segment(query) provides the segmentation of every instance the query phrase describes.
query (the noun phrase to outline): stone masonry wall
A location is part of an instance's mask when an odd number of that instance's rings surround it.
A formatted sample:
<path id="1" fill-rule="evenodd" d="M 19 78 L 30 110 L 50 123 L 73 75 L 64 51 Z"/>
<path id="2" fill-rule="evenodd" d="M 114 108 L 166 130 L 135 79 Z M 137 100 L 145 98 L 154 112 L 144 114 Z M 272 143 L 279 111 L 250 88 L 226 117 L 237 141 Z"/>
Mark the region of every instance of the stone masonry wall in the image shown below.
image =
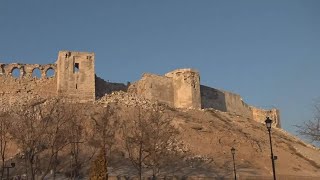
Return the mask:
<path id="1" fill-rule="evenodd" d="M 265 118 L 269 117 L 273 120 L 276 127 L 280 127 L 280 115 L 279 110 L 275 109 L 266 110 L 247 105 L 242 99 L 240 95 L 206 86 L 200 85 L 200 75 L 196 70 L 190 69 L 178 69 L 161 76 L 147 73 L 142 76 L 142 79 L 132 84 L 110 83 L 96 76 L 94 68 L 95 57 L 94 53 L 82 52 L 60 51 L 58 57 L 56 64 L 38 65 L 40 64 L 20 64 L 16 63 L 10 64 L 4 64 L 0 63 L 0 102 L 2 105 L 11 104 L 18 99 L 26 97 L 41 97 L 45 98 L 49 97 L 58 96 L 71 99 L 80 102 L 94 101 L 98 98 L 116 91 L 126 91 L 130 94 L 138 95 L 150 100 L 162 102 L 176 108 L 212 108 L 226 112 L 232 112 L 247 118 L 253 119 L 259 122 L 264 122 Z M 55 72 L 51 78 L 48 73 L 49 69 Z M 36 69 L 40 73 L 40 77 L 34 76 Z M 18 71 L 18 77 L 13 77 L 13 71 Z"/>
<path id="2" fill-rule="evenodd" d="M 168 73 L 164 76 L 162 76 L 151 74 L 144 74 L 141 80 L 138 81 L 129 86 L 128 92 L 136 94 L 142 96 L 147 99 L 160 101 L 169 105 L 170 106 L 178 108 L 201 108 L 200 89 L 200 80 L 198 72 L 194 70 L 190 69 L 179 69 Z"/>
<path id="3" fill-rule="evenodd" d="M 205 109 L 206 108 L 213 108 L 222 111 L 226 112 L 227 110 L 225 96 L 224 92 L 220 90 L 206 86 L 202 85 L 200 86 L 201 98 L 201 108 Z"/>
<path id="4" fill-rule="evenodd" d="M 253 118 L 251 109 L 249 107 L 242 99 L 240 95 L 225 91 L 201 85 L 201 92 L 202 108 L 213 108 L 221 111 L 228 112 L 232 112 L 245 117 L 249 118 Z"/>
<path id="5" fill-rule="evenodd" d="M 274 120 L 273 125 L 280 128 L 280 119 L 279 110 L 275 109 L 265 110 L 253 107 L 248 105 L 243 101 L 241 96 L 237 94 L 209 87 L 200 84 L 200 77 L 197 71 L 190 69 L 179 69 L 168 73 L 164 76 L 162 76 L 151 74 L 144 74 L 141 80 L 138 81 L 129 86 L 127 93 L 136 94 L 150 100 L 159 101 L 167 104 L 170 106 L 178 108 L 213 108 L 225 112 L 230 112 L 263 123 L 267 116 Z"/>
<path id="6" fill-rule="evenodd" d="M 167 77 L 172 78 L 173 87 L 174 107 L 181 108 L 195 108 L 200 109 L 201 107 L 200 86 L 200 77 L 199 73 L 195 70 L 191 69 L 178 69 L 173 71 L 166 74 L 164 75 Z"/>
<path id="7" fill-rule="evenodd" d="M 269 110 L 266 110 L 258 108 L 251 106 L 250 107 L 251 111 L 252 110 L 253 115 L 253 119 L 259 122 L 264 123 L 265 123 L 266 117 L 269 117 L 272 121 L 273 119 L 273 125 L 276 127 L 281 127 L 280 115 L 280 111 L 279 110 L 274 108 Z"/>
<path id="8" fill-rule="evenodd" d="M 52 76 L 46 73 L 50 70 L 55 72 L 56 68 L 56 64 L 39 65 L 41 64 L 19 64 L 16 63 L 12 64 L 0 64 L 0 96 L 3 101 L 8 101 L 13 98 L 21 94 L 38 95 L 44 97 L 51 97 L 57 95 L 56 88 L 57 84 L 57 80 L 55 74 Z M 13 77 L 12 72 L 17 69 L 20 73 L 20 77 Z M 40 73 L 40 77 L 34 76 L 36 75 L 32 73 L 37 69 Z"/>
<path id="9" fill-rule="evenodd" d="M 95 59 L 94 53 L 80 52 L 60 51 L 58 55 L 57 66 L 57 87 L 58 95 L 68 98 L 80 101 L 80 102 L 93 101 L 95 100 L 95 78 L 94 61 L 94 57 Z"/>
<path id="10" fill-rule="evenodd" d="M 226 102 L 227 112 L 235 112 L 243 116 L 244 117 L 251 118 L 251 119 L 253 118 L 251 109 L 249 107 L 242 99 L 243 98 L 239 95 L 234 93 L 228 92 L 225 91 L 224 94 L 225 94 L 225 98 Z"/>
<path id="11" fill-rule="evenodd" d="M 280 113 L 278 109 L 274 109 L 266 110 L 247 105 L 242 99 L 240 95 L 225 91 L 220 90 L 205 86 L 201 85 L 201 104 L 202 108 L 213 108 L 221 111 L 228 112 L 236 113 L 238 115 L 252 119 L 259 122 L 264 123 L 266 117 L 270 117 L 273 121 L 273 125 L 277 127 L 281 127 L 280 120 Z"/>
<path id="12" fill-rule="evenodd" d="M 144 97 L 144 98 L 161 102 L 168 104 L 170 106 L 174 106 L 174 95 L 173 88 L 172 79 L 167 77 L 161 76 L 158 75 L 145 73 L 144 75 L 143 73 L 142 79 L 130 85 L 128 91 L 130 93 L 137 94 Z"/>
<path id="13" fill-rule="evenodd" d="M 17 63 L 7 64 L 0 63 L 0 96 L 1 104 L 11 104 L 20 99 L 27 99 L 23 97 L 40 97 L 45 98 L 57 96 L 65 97 L 79 102 L 94 101 L 95 99 L 95 82 L 94 59 L 94 53 L 60 51 L 58 57 L 56 64 L 48 64 L 44 65 L 36 64 L 21 64 Z M 51 75 L 53 70 L 53 75 Z"/>

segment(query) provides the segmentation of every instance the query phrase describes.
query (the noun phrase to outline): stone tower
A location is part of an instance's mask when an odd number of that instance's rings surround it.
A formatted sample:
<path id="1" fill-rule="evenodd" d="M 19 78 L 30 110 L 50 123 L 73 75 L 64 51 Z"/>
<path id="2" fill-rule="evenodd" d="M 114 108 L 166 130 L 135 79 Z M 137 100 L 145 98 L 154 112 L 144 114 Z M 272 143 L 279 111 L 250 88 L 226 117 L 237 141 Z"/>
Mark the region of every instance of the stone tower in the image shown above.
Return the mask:
<path id="1" fill-rule="evenodd" d="M 57 67 L 57 89 L 58 95 L 76 100 L 82 102 L 91 101 L 95 101 L 95 79 L 94 60 L 95 58 L 94 53 L 82 52 L 59 51 L 58 58 L 57 63 L 56 61 Z"/>
<path id="2" fill-rule="evenodd" d="M 200 77 L 199 73 L 195 70 L 191 69 L 178 69 L 173 71 L 166 74 L 164 76 L 172 78 L 174 101 L 174 107 L 181 108 L 201 108 L 201 104 L 200 85 Z"/>

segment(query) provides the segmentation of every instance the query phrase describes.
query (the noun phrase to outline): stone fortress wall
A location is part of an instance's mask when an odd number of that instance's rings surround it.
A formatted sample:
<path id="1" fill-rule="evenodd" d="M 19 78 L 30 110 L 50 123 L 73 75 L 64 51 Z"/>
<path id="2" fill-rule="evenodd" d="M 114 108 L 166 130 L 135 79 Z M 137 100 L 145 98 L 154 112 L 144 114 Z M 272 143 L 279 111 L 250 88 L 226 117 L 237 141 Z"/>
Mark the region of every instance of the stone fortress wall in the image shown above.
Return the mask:
<path id="1" fill-rule="evenodd" d="M 266 117 L 270 117 L 273 121 L 275 127 L 280 127 L 280 113 L 278 109 L 274 109 L 266 110 L 250 106 L 243 101 L 240 95 L 233 93 L 205 86 L 200 84 L 200 75 L 195 69 L 177 69 L 162 76 L 148 73 L 143 75 L 141 79 L 128 87 L 128 93 L 134 93 L 147 99 L 160 101 L 176 108 L 194 108 L 198 109 L 200 108 L 204 109 L 211 108 L 226 112 L 230 112 L 259 122 L 264 123 Z"/>
<path id="2" fill-rule="evenodd" d="M 10 96 L 14 96 L 18 94 L 28 93 L 42 96 L 46 97 L 53 96 L 57 96 L 56 92 L 57 82 L 56 77 L 53 75 L 52 77 L 47 74 L 48 71 L 51 70 L 55 72 L 57 68 L 55 64 L 40 65 L 38 64 L 16 64 L 18 63 L 10 64 L 0 64 L 0 96 L 2 100 L 6 95 Z M 40 77 L 33 76 L 33 72 L 37 70 L 40 71 Z M 13 77 L 13 71 L 18 70 L 20 73 L 18 77 Z"/>
<path id="3" fill-rule="evenodd" d="M 169 105 L 173 107 L 174 106 L 174 102 L 173 85 L 172 79 L 165 76 L 161 76 L 153 74 L 145 73 L 140 80 L 132 84 L 128 87 L 128 93 L 140 95 L 146 98 L 147 99 L 154 100 L 158 100 Z"/>
<path id="4" fill-rule="evenodd" d="M 58 59 L 55 64 L 48 64 L 44 65 L 36 64 L 20 64 L 16 63 L 10 64 L 0 64 L 0 80 L 1 84 L 0 89 L 0 94 L 1 102 L 5 103 L 7 102 L 14 101 L 14 98 L 26 95 L 38 96 L 48 98 L 46 97 L 62 96 L 68 98 L 76 99 L 82 101 L 91 101 L 95 100 L 95 86 L 94 63 L 94 54 L 92 53 L 75 52 L 65 51 L 60 51 L 58 55 Z M 18 69 L 21 74 L 17 77 L 13 77 L 13 71 Z M 39 70 L 41 75 L 37 77 L 33 75 L 35 70 Z M 54 74 L 50 77 L 47 73 L 49 70 L 53 70 Z"/>
<path id="5" fill-rule="evenodd" d="M 201 108 L 200 87 L 200 76 L 198 72 L 192 69 L 178 69 L 173 71 L 166 74 L 164 75 L 167 77 L 171 78 L 173 83 L 173 91 L 174 103 L 174 107 L 181 108 Z"/>
<path id="6" fill-rule="evenodd" d="M 99 98 L 114 91 L 123 91 L 167 104 L 172 107 L 179 108 L 193 108 L 200 109 L 211 108 L 226 112 L 234 113 L 261 122 L 268 116 L 275 122 L 274 126 L 280 127 L 280 119 L 279 110 L 275 109 L 265 110 L 250 106 L 243 102 L 241 96 L 233 93 L 205 86 L 200 84 L 200 75 L 195 69 L 178 69 L 168 73 L 163 76 L 147 73 L 143 74 L 142 78 L 132 84 L 110 83 L 96 76 L 94 68 L 95 62 L 95 53 L 83 52 L 59 51 L 58 58 L 55 64 L 40 65 L 38 64 L 0 64 L 0 102 L 2 105 L 13 101 L 17 98 L 32 95 L 43 97 L 53 97 L 58 96 L 81 102 L 94 101 Z M 20 77 L 13 77 L 12 73 L 17 68 L 20 72 Z M 37 69 L 40 71 L 41 77 L 35 77 L 31 74 Z M 50 78 L 47 73 L 50 70 L 54 70 L 54 75 Z"/>
<path id="7" fill-rule="evenodd" d="M 165 103 L 171 106 L 178 108 L 201 108 L 200 89 L 200 77 L 198 72 L 192 69 L 179 69 L 168 73 L 163 76 L 156 75 L 152 74 L 144 74 L 141 80 L 138 81 L 129 86 L 128 91 L 130 93 L 134 93 L 138 95 L 143 96 L 148 99 L 153 100 L 157 100 Z"/>
<path id="8" fill-rule="evenodd" d="M 252 109 L 253 119 L 260 122 L 265 122 L 263 121 L 267 118 L 265 117 L 270 117 L 270 119 L 272 119 L 275 126 L 277 127 L 281 127 L 280 115 L 280 111 L 278 109 L 274 108 L 267 110 L 258 108 L 251 106 L 250 107 L 251 111 Z"/>
<path id="9" fill-rule="evenodd" d="M 56 63 L 57 65 L 57 94 L 60 96 L 79 100 L 80 102 L 93 101 L 95 100 L 95 79 L 94 60 L 95 58 L 94 53 L 80 52 L 60 51 L 58 55 L 58 59 Z"/>
<path id="10" fill-rule="evenodd" d="M 280 112 L 278 109 L 272 108 L 274 109 L 269 109 L 267 110 L 251 106 L 245 103 L 240 95 L 222 90 L 220 90 L 213 88 L 201 85 L 200 90 L 201 88 L 201 98 L 202 108 L 213 108 L 221 111 L 228 112 L 232 112 L 254 120 L 260 122 L 264 123 L 266 117 L 270 117 L 273 121 L 275 126 L 277 127 L 281 127 L 280 120 Z"/>
<path id="11" fill-rule="evenodd" d="M 202 107 L 205 108 L 212 108 L 217 109 L 221 111 L 228 112 L 234 112 L 240 114 L 245 117 L 252 118 L 252 113 L 249 106 L 244 102 L 243 101 L 240 95 L 225 91 L 201 85 L 201 97 Z"/>

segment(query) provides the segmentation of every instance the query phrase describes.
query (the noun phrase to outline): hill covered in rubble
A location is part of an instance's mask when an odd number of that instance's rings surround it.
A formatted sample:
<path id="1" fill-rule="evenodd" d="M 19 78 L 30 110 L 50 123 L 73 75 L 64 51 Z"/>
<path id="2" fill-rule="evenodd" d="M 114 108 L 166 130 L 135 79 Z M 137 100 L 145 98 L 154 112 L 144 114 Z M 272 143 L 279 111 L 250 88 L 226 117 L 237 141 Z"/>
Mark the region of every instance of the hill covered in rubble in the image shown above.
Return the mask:
<path id="1" fill-rule="evenodd" d="M 272 171 L 268 133 L 266 125 L 237 113 L 225 112 L 211 108 L 206 109 L 182 108 L 174 108 L 164 103 L 147 99 L 130 93 L 119 91 L 104 96 L 92 103 L 82 103 L 56 98 L 44 99 L 38 96 L 20 97 L 10 104 L 2 106 L 1 110 L 10 114 L 13 110 L 18 108 L 20 112 L 24 112 L 23 117 L 11 116 L 9 121 L 14 123 L 14 130 L 10 131 L 9 152 L 5 163 L 16 161 L 16 168 L 12 170 L 12 175 L 22 175 L 26 166 L 25 158 L 31 147 L 35 149 L 34 155 L 38 160 L 31 159 L 33 164 L 39 168 L 36 172 L 38 177 L 52 178 L 52 166 L 47 164 L 50 158 L 50 144 L 46 140 L 52 138 L 52 132 L 46 134 L 45 130 L 50 128 L 42 124 L 32 127 L 39 131 L 31 134 L 34 136 L 26 136 L 28 125 L 25 121 L 36 118 L 32 120 L 41 120 L 36 107 L 47 107 L 43 112 L 51 112 L 48 116 L 42 115 L 44 120 L 50 119 L 54 122 L 52 126 L 68 124 L 65 128 L 65 132 L 56 137 L 61 141 L 65 141 L 59 152 L 59 159 L 56 170 L 56 177 L 65 178 L 70 177 L 70 164 L 75 162 L 70 157 L 74 157 L 74 152 L 78 152 L 78 163 L 82 165 L 77 167 L 78 174 L 80 179 L 89 178 L 93 162 L 99 158 L 99 147 L 96 140 L 90 140 L 91 136 L 95 138 L 99 131 L 94 126 L 93 115 L 100 115 L 111 106 L 117 107 L 111 112 L 116 115 L 114 121 L 122 126 L 112 126 L 116 130 L 110 151 L 108 166 L 108 173 L 110 177 L 137 177 L 137 169 L 133 166 L 128 153 L 123 135 L 123 131 L 120 127 L 132 124 L 138 111 L 131 111 L 136 108 L 145 110 L 142 116 L 146 115 L 151 112 L 158 111 L 172 119 L 168 127 L 173 129 L 177 133 L 173 140 L 178 141 L 180 154 L 170 161 L 160 172 L 160 176 L 196 179 L 206 178 L 211 179 L 233 178 L 233 164 L 231 150 L 232 146 L 236 149 L 235 160 L 238 177 L 252 179 L 272 178 Z M 275 163 L 277 177 L 292 179 L 318 179 L 320 175 L 320 150 L 310 144 L 305 143 L 296 137 L 277 127 L 272 127 L 272 136 L 274 153 L 278 158 Z M 152 177 L 152 170 L 144 165 L 143 176 Z M 35 100 L 31 110 L 23 111 L 23 108 L 28 108 L 28 103 Z M 56 102 L 67 103 L 57 109 Z M 78 133 L 75 140 L 68 139 L 74 133 Z M 60 121 L 66 116 L 70 118 L 64 122 Z M 109 120 L 101 118 L 101 123 Z M 144 125 L 148 127 L 148 119 Z M 46 167 L 47 171 L 39 167 Z M 21 143 L 23 140 L 30 143 Z M 52 117 L 52 113 L 58 115 Z"/>
<path id="2" fill-rule="evenodd" d="M 256 179 L 272 176 L 272 169 L 270 157 L 270 149 L 269 145 L 268 132 L 265 124 L 261 123 L 249 118 L 241 116 L 240 114 L 224 112 L 213 109 L 177 109 L 141 98 L 122 92 L 117 92 L 100 99 L 96 104 L 106 104 L 115 102 L 124 106 L 130 106 L 151 107 L 160 106 L 164 107 L 171 116 L 174 117 L 173 123 L 175 128 L 179 129 L 179 136 L 185 147 L 192 157 L 198 159 L 200 163 L 195 163 L 179 170 L 175 174 L 197 177 L 217 177 L 224 178 L 233 176 L 233 171 L 232 156 L 230 150 L 233 146 L 236 150 L 235 158 L 237 170 L 239 177 L 246 177 Z M 275 126 L 272 130 L 272 136 L 274 153 L 278 158 L 275 163 L 277 176 L 285 178 L 316 179 L 320 177 L 320 150 L 312 145 L 305 143 L 296 137 Z M 119 173 L 114 171 L 115 175 Z"/>

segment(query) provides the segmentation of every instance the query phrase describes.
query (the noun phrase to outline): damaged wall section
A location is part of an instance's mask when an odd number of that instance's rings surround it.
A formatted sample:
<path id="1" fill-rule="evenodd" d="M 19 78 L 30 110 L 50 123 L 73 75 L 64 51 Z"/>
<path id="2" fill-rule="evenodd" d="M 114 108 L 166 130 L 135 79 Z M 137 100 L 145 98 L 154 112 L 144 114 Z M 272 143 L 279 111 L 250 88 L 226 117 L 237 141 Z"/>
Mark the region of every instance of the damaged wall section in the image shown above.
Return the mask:
<path id="1" fill-rule="evenodd" d="M 129 86 L 128 92 L 136 94 L 144 97 L 151 100 L 158 101 L 168 104 L 168 105 L 173 107 L 174 106 L 173 89 L 172 79 L 167 77 L 148 73 L 145 73 L 140 80 L 136 82 Z"/>
<path id="2" fill-rule="evenodd" d="M 163 76 L 147 73 L 142 76 L 141 80 L 138 81 L 129 86 L 128 93 L 132 93 L 148 99 L 165 103 L 176 108 L 191 108 L 200 109 L 211 108 L 226 112 L 231 112 L 249 119 L 264 123 L 265 118 L 268 116 L 274 120 L 274 126 L 280 127 L 280 119 L 279 110 L 275 109 L 267 110 L 256 108 L 245 103 L 240 95 L 233 93 L 205 86 L 200 84 L 200 75 L 196 70 L 190 69 L 179 69 L 168 73 Z"/>
<path id="3" fill-rule="evenodd" d="M 57 96 L 56 87 L 57 89 L 57 80 L 55 75 L 56 69 L 56 64 L 48 64 L 44 65 L 36 64 L 23 64 L 13 63 L 11 64 L 0 64 L 0 96 L 3 101 L 15 101 L 14 98 L 19 96 L 23 94 L 26 96 L 33 96 L 50 97 Z M 33 76 L 33 72 L 36 70 L 40 71 L 38 76 Z M 13 71 L 17 71 L 18 75 L 15 77 L 12 75 Z M 49 70 L 53 72 L 53 74 L 48 74 Z"/>
<path id="4" fill-rule="evenodd" d="M 201 106 L 199 79 L 199 74 L 197 71 L 190 69 L 179 69 L 168 73 L 164 76 L 157 75 L 148 73 L 143 75 L 141 80 L 138 81 L 129 86 L 128 92 L 133 93 L 148 99 L 152 100 L 156 100 L 167 104 L 173 107 L 180 108 L 200 108 Z"/>

